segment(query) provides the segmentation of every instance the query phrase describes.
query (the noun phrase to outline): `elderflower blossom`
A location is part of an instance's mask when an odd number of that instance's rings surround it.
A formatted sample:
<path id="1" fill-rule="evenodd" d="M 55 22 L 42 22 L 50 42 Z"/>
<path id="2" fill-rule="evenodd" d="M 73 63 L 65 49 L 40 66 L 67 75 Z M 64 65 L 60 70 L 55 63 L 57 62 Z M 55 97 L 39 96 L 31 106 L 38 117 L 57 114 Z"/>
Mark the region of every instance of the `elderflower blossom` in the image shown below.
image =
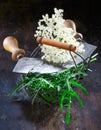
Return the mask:
<path id="1" fill-rule="evenodd" d="M 58 9 L 54 8 L 54 15 L 53 13 L 51 19 L 48 14 L 44 15 L 42 15 L 42 18 L 44 19 L 39 20 L 38 25 L 36 32 L 34 36 L 36 37 L 39 36 L 48 38 L 53 39 L 57 41 L 63 42 L 65 43 L 69 43 L 76 46 L 77 49 L 76 50 L 77 53 L 81 54 L 85 51 L 84 49 L 84 45 L 79 42 L 74 38 L 73 34 L 74 30 L 71 28 L 67 28 L 64 23 L 65 19 L 63 19 L 63 12 L 65 12 L 61 9 Z M 58 48 L 52 46 L 44 45 L 44 43 L 41 47 L 41 53 L 42 51 L 44 55 L 41 57 L 44 61 L 45 60 L 49 62 L 58 63 L 68 63 L 73 62 L 73 61 L 70 54 L 68 50 L 66 50 Z M 77 56 L 73 53 L 71 54 L 75 57 Z"/>

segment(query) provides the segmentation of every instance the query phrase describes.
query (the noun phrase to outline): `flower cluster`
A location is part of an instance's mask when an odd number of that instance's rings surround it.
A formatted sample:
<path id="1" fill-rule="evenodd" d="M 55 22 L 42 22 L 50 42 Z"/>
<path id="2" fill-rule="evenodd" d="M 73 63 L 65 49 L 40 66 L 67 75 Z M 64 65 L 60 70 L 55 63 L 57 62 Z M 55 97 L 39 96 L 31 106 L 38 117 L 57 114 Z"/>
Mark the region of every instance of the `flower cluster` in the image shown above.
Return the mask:
<path id="1" fill-rule="evenodd" d="M 51 19 L 48 14 L 44 15 L 42 15 L 42 18 L 44 19 L 39 20 L 37 29 L 34 36 L 36 37 L 39 36 L 48 38 L 53 39 L 57 41 L 63 42 L 65 43 L 69 43 L 76 46 L 77 49 L 76 50 L 77 53 L 81 54 L 85 51 L 84 49 L 84 45 L 77 41 L 73 34 L 74 30 L 71 28 L 67 28 L 64 23 L 65 21 L 65 19 L 63 19 L 63 12 L 65 12 L 61 9 L 54 8 L 54 15 L 53 13 Z M 43 60 L 49 61 L 47 62 L 60 63 L 68 63 L 72 62 L 72 59 L 70 54 L 68 50 L 61 49 L 54 47 L 46 45 L 42 45 L 41 47 L 41 51 L 45 54 L 41 57 Z M 76 56 L 73 52 L 73 56 L 76 57 Z"/>

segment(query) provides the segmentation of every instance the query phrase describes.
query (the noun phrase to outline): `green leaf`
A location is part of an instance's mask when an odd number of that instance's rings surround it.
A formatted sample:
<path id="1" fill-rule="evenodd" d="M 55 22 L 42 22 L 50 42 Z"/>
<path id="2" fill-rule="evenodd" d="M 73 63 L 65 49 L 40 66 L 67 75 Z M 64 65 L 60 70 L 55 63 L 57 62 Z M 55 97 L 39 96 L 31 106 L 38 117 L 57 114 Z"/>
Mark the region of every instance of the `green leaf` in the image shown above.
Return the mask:
<path id="1" fill-rule="evenodd" d="M 70 113 L 71 115 L 70 110 L 70 104 L 68 107 L 68 112 L 66 114 L 66 124 L 68 125 L 70 122 Z"/>
<path id="2" fill-rule="evenodd" d="M 97 58 L 94 58 L 89 61 L 92 62 L 93 62 L 97 60 Z"/>
<path id="3" fill-rule="evenodd" d="M 24 83 L 25 82 L 23 82 L 19 83 L 10 93 L 9 96 L 10 98 L 18 91 L 23 87 Z"/>
<path id="4" fill-rule="evenodd" d="M 32 100 L 32 104 L 33 104 L 41 88 L 40 86 L 36 93 L 33 97 Z"/>
<path id="5" fill-rule="evenodd" d="M 71 90 L 71 94 L 74 98 L 75 96 L 77 100 L 78 100 L 81 107 L 84 107 L 84 105 L 79 95 L 73 90 Z"/>
<path id="6" fill-rule="evenodd" d="M 68 89 L 62 91 L 62 95 L 60 99 L 60 104 L 59 102 L 60 106 L 61 111 L 63 108 L 63 104 L 65 99 L 65 95 L 66 96 L 68 91 L 66 90 Z"/>
<path id="7" fill-rule="evenodd" d="M 80 88 L 81 88 L 84 93 L 87 94 L 88 94 L 88 92 L 86 88 L 76 80 L 72 79 L 68 82 L 72 85 Z"/>

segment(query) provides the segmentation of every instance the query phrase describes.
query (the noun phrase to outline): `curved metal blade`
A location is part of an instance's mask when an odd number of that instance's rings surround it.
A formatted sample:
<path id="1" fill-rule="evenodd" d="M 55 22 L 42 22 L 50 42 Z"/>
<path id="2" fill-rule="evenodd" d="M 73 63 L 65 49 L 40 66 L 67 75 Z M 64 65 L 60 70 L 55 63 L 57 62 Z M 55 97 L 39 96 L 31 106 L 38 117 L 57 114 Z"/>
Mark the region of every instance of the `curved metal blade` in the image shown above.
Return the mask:
<path id="1" fill-rule="evenodd" d="M 54 64 L 49 64 L 45 62 L 38 58 L 34 58 L 24 57 L 20 59 L 19 60 L 16 65 L 14 69 L 13 68 L 13 72 L 22 73 L 26 73 L 30 72 L 30 71 L 34 73 L 35 72 L 42 73 L 46 73 L 59 72 L 67 68 L 70 68 L 74 66 L 74 63 L 71 64 L 67 63 L 69 64 L 65 64 L 62 66 L 61 67 L 53 65 Z M 89 44 L 85 42 L 84 41 L 85 52 L 82 56 L 85 60 L 86 58 L 91 56 L 91 55 L 97 47 L 93 45 Z M 75 58 L 76 64 L 80 64 L 78 63 L 82 62 L 82 60 L 78 55 L 76 59 Z"/>

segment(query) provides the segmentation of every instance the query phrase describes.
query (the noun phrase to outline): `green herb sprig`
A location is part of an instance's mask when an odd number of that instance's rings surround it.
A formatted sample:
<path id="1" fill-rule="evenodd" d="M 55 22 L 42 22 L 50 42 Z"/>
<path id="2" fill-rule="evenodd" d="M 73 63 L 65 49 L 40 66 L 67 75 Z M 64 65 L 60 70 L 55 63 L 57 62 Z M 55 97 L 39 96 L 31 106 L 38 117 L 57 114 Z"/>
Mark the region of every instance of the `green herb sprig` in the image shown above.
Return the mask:
<path id="1" fill-rule="evenodd" d="M 68 69 L 65 70 L 60 72 L 50 73 L 41 74 L 39 73 L 33 73 L 29 72 L 28 74 L 24 75 L 21 81 L 12 91 L 9 96 L 11 97 L 18 91 L 19 91 L 24 88 L 32 98 L 32 105 L 35 101 L 35 100 L 40 102 L 44 102 L 48 104 L 58 104 L 60 109 L 61 110 L 63 110 L 65 108 L 67 108 L 66 117 L 66 124 L 68 124 L 70 123 L 71 107 L 72 101 L 74 97 L 77 99 L 81 107 L 85 106 L 84 105 L 81 98 L 77 92 L 76 91 L 75 87 L 77 87 L 82 90 L 85 94 L 88 94 L 88 92 L 86 88 L 80 83 L 80 80 L 86 76 L 87 76 L 87 71 L 90 70 L 84 63 L 80 63 L 82 64 L 77 65 L 75 69 L 75 67 Z M 95 54 L 90 60 L 90 62 L 94 62 L 96 59 Z"/>

